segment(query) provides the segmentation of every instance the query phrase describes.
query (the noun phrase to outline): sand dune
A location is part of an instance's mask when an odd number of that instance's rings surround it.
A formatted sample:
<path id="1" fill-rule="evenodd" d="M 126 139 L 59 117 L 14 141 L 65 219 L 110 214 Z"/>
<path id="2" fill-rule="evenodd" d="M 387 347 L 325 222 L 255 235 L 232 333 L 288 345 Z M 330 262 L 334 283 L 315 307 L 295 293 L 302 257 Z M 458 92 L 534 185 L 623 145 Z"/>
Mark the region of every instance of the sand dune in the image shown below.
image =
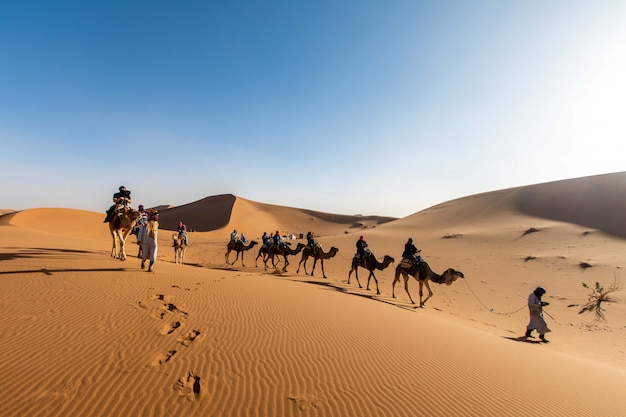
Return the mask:
<path id="1" fill-rule="evenodd" d="M 263 204 L 232 196 L 219 196 L 160 212 L 164 228 L 173 228 L 179 219 L 204 232 L 190 233 L 187 266 L 174 265 L 169 230 L 161 230 L 159 259 L 152 275 L 141 270 L 135 257 L 122 262 L 109 258 L 110 236 L 101 214 L 68 209 L 34 209 L 0 216 L 0 348 L 6 355 L 0 370 L 0 416 L 174 416 L 271 416 L 286 415 L 352 416 L 447 415 L 496 416 L 548 415 L 553 416 L 626 415 L 623 387 L 626 380 L 626 301 L 622 291 L 615 293 L 617 302 L 606 306 L 606 321 L 590 326 L 593 316 L 577 314 L 590 292 L 581 283 L 611 283 L 621 273 L 626 245 L 617 219 L 623 210 L 623 173 L 497 191 L 446 202 L 402 219 L 334 215 Z M 340 253 L 325 262 L 326 280 L 317 265 L 314 277 L 296 272 L 300 255 L 291 257 L 287 273 L 255 266 L 256 249 L 246 254 L 245 264 L 226 265 L 224 255 L 231 228 L 243 231 L 253 240 L 264 231 L 314 232 L 326 250 L 335 245 Z M 437 273 L 453 266 L 467 277 L 449 286 L 432 285 L 434 295 L 421 310 L 410 303 L 401 280 L 392 298 L 393 270 L 410 235 L 423 250 L 422 255 Z M 359 287 L 354 276 L 346 283 L 355 241 L 362 234 L 380 261 L 385 253 L 397 259 L 389 268 L 375 271 L 381 293 Z M 539 284 L 548 288 L 550 344 L 520 338 L 528 320 L 525 297 Z M 580 199 L 580 191 L 603 203 L 600 208 Z M 419 299 L 417 282 L 412 279 L 408 287 L 415 299 Z M 367 286 L 367 270 L 358 270 L 361 286 Z M 129 254 L 137 248 L 130 239 Z"/>

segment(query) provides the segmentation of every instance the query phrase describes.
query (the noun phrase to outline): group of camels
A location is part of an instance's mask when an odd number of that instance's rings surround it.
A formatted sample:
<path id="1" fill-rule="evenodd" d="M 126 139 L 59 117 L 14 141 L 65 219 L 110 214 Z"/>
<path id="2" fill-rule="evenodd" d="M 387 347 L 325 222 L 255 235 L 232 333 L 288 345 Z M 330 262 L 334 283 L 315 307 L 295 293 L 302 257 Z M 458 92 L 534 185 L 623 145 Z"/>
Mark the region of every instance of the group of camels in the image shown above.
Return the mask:
<path id="1" fill-rule="evenodd" d="M 416 304 L 408 289 L 409 276 L 414 277 L 419 283 L 420 306 L 424 306 L 426 302 L 433 294 L 428 282 L 450 285 L 459 278 L 464 278 L 463 273 L 450 268 L 440 274 L 435 273 L 426 262 L 422 262 L 418 267 L 407 266 L 402 263 L 396 266 L 394 280 L 392 286 L 392 297 L 395 298 L 395 287 L 401 276 L 404 280 L 404 288 L 412 304 Z M 289 244 L 262 246 L 255 260 L 255 265 L 258 265 L 258 258 L 262 258 L 266 271 L 268 261 L 272 260 L 272 266 L 276 267 L 276 259 L 282 256 L 284 260 L 282 271 L 286 272 L 289 264 L 288 256 L 302 253 L 296 274 L 300 269 L 303 264 L 305 274 L 307 274 L 306 263 L 310 256 L 314 260 L 310 276 L 313 276 L 317 261 L 320 261 L 323 277 L 327 279 L 324 269 L 324 261 L 333 257 L 340 251 L 335 246 L 325 253 L 321 246 L 310 247 L 299 242 L 294 250 Z M 126 260 L 125 245 L 126 239 L 141 216 L 140 212 L 128 207 L 120 207 L 117 214 L 109 223 L 109 227 L 112 238 L 112 247 L 111 256 L 121 260 Z M 385 255 L 382 262 L 378 261 L 374 255 L 370 255 L 361 260 L 355 256 L 352 260 L 351 268 L 348 274 L 348 285 L 353 271 L 360 289 L 362 287 L 358 277 L 358 268 L 362 267 L 369 271 L 366 290 L 370 290 L 370 281 L 373 277 L 376 284 L 376 292 L 380 294 L 379 285 L 374 270 L 383 270 L 395 261 L 391 256 Z M 241 255 L 242 266 L 244 266 L 244 253 L 258 244 L 255 240 L 246 245 L 240 241 L 227 243 L 227 250 L 225 258 L 227 264 L 233 265 Z M 175 252 L 175 262 L 183 265 L 185 250 L 187 245 L 179 234 L 173 234 L 172 239 Z M 235 251 L 237 255 L 234 261 L 230 263 L 228 258 L 231 251 Z M 429 295 L 423 299 L 423 289 L 425 285 Z"/>
<path id="2" fill-rule="evenodd" d="M 419 284 L 420 307 L 424 306 L 427 300 L 434 294 L 428 282 L 450 285 L 459 278 L 465 278 L 463 273 L 452 268 L 449 268 L 441 274 L 435 273 L 426 262 L 422 262 L 416 268 L 402 263 L 396 266 L 394 280 L 392 286 L 392 297 L 395 298 L 395 287 L 401 276 L 404 280 L 404 288 L 412 304 L 415 304 L 408 287 L 409 277 L 415 278 Z M 323 277 L 327 278 L 324 271 L 324 260 L 334 257 L 339 251 L 337 247 L 332 247 L 327 253 L 319 246 L 311 247 L 298 242 L 296 249 L 292 249 L 287 243 L 276 246 L 262 246 L 255 260 L 255 266 L 258 266 L 257 261 L 261 257 L 267 271 L 267 262 L 271 259 L 273 267 L 277 266 L 274 259 L 280 256 L 284 258 L 283 272 L 287 272 L 288 260 L 288 255 L 295 255 L 301 252 L 302 256 L 295 273 L 299 273 L 300 267 L 304 263 L 304 271 L 307 275 L 306 262 L 310 256 L 314 259 L 312 270 L 310 275 L 313 276 L 317 261 L 320 260 Z M 370 254 L 362 260 L 355 256 L 352 260 L 351 268 L 348 274 L 348 285 L 350 281 L 353 271 L 360 289 L 362 287 L 358 277 L 358 268 L 362 267 L 369 271 L 366 290 L 370 290 L 370 281 L 373 277 L 376 284 L 376 292 L 380 294 L 378 280 L 375 275 L 374 270 L 383 270 L 394 262 L 394 258 L 385 254 L 383 261 L 379 262 L 374 255 Z M 235 242 L 231 241 L 227 245 L 227 250 L 225 258 L 227 264 L 233 265 L 241 255 L 242 266 L 245 266 L 243 261 L 244 253 L 257 245 L 257 241 L 252 241 L 247 245 L 240 241 Z M 229 255 L 231 251 L 235 251 L 237 255 L 233 262 L 229 263 Z M 429 295 L 423 299 L 423 289 L 425 285 Z"/>
<path id="3" fill-rule="evenodd" d="M 126 260 L 125 243 L 127 238 L 132 232 L 141 216 L 140 212 L 129 207 L 123 206 L 117 207 L 117 213 L 113 216 L 109 222 L 109 228 L 112 238 L 112 246 L 111 257 L 121 260 Z M 175 262 L 183 265 L 185 252 L 187 244 L 183 238 L 177 233 L 172 236 L 172 244 L 175 254 Z M 141 247 L 140 245 L 138 257 L 141 257 Z"/>

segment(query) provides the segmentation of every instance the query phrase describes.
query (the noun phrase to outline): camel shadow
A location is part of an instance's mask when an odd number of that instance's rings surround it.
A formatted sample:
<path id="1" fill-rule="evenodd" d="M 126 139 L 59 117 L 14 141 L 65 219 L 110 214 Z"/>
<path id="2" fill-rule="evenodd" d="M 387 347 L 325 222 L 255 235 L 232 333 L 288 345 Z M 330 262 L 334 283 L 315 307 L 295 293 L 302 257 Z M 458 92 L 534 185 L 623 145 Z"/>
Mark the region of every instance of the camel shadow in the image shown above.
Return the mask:
<path id="1" fill-rule="evenodd" d="M 22 274 L 41 273 L 45 275 L 51 276 L 55 273 L 76 272 L 124 272 L 128 270 L 125 268 L 85 268 L 81 269 L 77 268 L 76 269 L 70 268 L 51 269 L 45 268 L 41 268 L 39 269 L 26 270 L 8 271 L 0 271 L 0 275 Z"/>
<path id="2" fill-rule="evenodd" d="M 70 249 L 48 248 L 5 248 L 8 249 L 19 249 L 14 252 L 0 253 L 0 261 L 6 261 L 18 259 L 33 258 L 39 257 L 42 255 L 47 255 L 56 253 L 59 254 L 94 254 L 103 253 L 103 251 L 96 251 L 78 250 Z"/>

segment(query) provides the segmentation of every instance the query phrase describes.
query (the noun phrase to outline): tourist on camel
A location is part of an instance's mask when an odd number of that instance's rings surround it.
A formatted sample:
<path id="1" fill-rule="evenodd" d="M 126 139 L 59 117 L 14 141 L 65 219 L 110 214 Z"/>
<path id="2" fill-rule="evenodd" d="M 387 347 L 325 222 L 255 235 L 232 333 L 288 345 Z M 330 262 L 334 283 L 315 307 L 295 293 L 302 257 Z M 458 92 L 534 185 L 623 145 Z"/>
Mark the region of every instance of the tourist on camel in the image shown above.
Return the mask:
<path id="1" fill-rule="evenodd" d="M 113 216 L 117 211 L 118 206 L 127 207 L 131 202 L 131 191 L 127 190 L 125 186 L 120 186 L 118 192 L 114 193 L 113 198 L 114 203 L 106 212 L 107 216 L 105 218 L 104 223 L 109 222 Z"/>
<path id="2" fill-rule="evenodd" d="M 185 243 L 185 245 L 188 245 L 187 226 L 181 221 L 179 221 L 176 231 L 178 232 L 179 236 Z"/>
<path id="3" fill-rule="evenodd" d="M 413 244 L 413 239 L 409 238 L 404 248 L 404 252 L 402 253 L 402 257 L 410 260 L 414 264 L 419 265 L 424 261 L 419 254 L 422 251 Z"/>
<path id="4" fill-rule="evenodd" d="M 313 252 L 314 248 L 318 245 L 311 231 L 309 231 L 306 236 L 307 242 L 307 244 L 310 248 L 311 252 Z"/>
<path id="5" fill-rule="evenodd" d="M 366 256 L 369 256 L 370 250 L 369 252 L 368 246 L 365 240 L 364 241 L 364 236 L 360 236 L 356 243 L 357 252 L 357 256 L 361 262 L 365 259 Z"/>
<path id="6" fill-rule="evenodd" d="M 271 237 L 266 234 L 268 233 L 264 232 L 263 231 L 262 240 L 262 247 L 267 248 L 271 245 L 272 241 Z"/>

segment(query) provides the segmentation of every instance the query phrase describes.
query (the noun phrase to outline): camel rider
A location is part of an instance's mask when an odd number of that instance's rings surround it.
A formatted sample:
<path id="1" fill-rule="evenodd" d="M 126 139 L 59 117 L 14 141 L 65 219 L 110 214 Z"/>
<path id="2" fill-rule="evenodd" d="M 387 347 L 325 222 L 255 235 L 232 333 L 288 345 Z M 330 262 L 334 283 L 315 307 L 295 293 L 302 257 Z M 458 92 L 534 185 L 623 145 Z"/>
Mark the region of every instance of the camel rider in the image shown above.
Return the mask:
<path id="1" fill-rule="evenodd" d="M 271 239 L 267 234 L 266 232 L 263 232 L 262 239 L 263 246 L 264 248 L 268 248 L 271 244 L 272 240 Z"/>
<path id="2" fill-rule="evenodd" d="M 306 236 L 307 240 L 307 244 L 310 248 L 312 252 L 317 245 L 317 242 L 316 242 L 312 233 L 312 232 L 309 231 Z"/>
<path id="3" fill-rule="evenodd" d="M 413 243 L 412 237 L 411 239 L 410 237 L 405 245 L 404 251 L 402 254 L 402 258 L 410 259 L 413 263 L 418 265 L 421 264 L 422 260 L 421 256 L 418 254 L 422 251 L 416 247 Z"/>
<path id="4" fill-rule="evenodd" d="M 188 241 L 187 230 L 186 225 L 181 221 L 178 222 L 177 229 L 176 229 L 178 233 L 180 239 L 184 239 L 185 245 L 188 245 Z"/>
<path id="5" fill-rule="evenodd" d="M 114 193 L 113 200 L 114 204 L 108 209 L 106 213 L 107 215 L 104 221 L 105 223 L 110 221 L 112 216 L 114 215 L 116 211 L 118 206 L 127 207 L 131 202 L 131 194 L 130 190 L 127 190 L 125 186 L 120 186 L 118 192 Z"/>
<path id="6" fill-rule="evenodd" d="M 277 230 L 273 238 L 273 242 L 274 244 L 277 248 L 280 247 L 281 239 L 280 235 L 278 230 Z"/>
<path id="7" fill-rule="evenodd" d="M 231 242 L 236 243 L 239 241 L 239 237 L 237 232 L 236 229 L 234 229 L 230 236 Z"/>
<path id="8" fill-rule="evenodd" d="M 361 261 L 365 258 L 366 254 L 366 249 L 369 247 L 364 239 L 364 236 L 360 236 L 360 237 L 356 243 L 357 252 L 357 256 Z"/>

